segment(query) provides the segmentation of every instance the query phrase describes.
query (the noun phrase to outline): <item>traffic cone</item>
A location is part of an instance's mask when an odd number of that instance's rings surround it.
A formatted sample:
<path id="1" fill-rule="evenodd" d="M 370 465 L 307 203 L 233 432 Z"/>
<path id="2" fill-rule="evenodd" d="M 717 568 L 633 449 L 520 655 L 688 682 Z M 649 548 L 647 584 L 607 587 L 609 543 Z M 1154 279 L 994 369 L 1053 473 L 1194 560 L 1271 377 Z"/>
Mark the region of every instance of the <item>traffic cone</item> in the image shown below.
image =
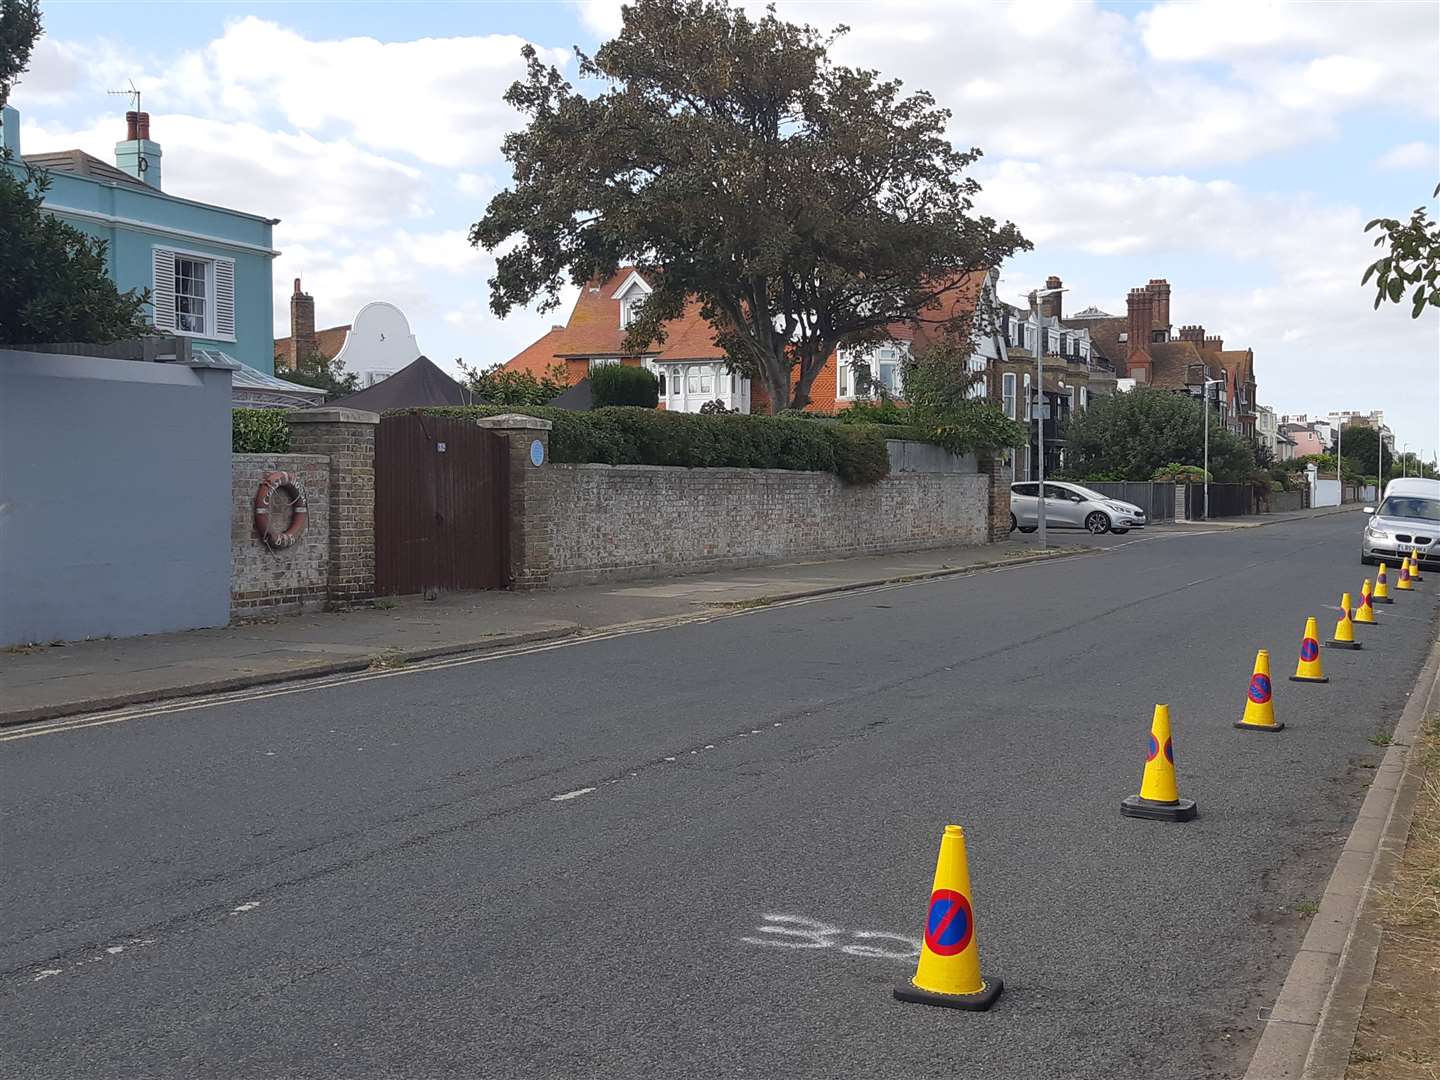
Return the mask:
<path id="1" fill-rule="evenodd" d="M 1268 650 L 1260 649 L 1257 653 L 1253 673 L 1248 687 L 1246 704 L 1242 719 L 1234 723 L 1234 727 L 1254 731 L 1279 732 L 1285 725 L 1276 721 L 1274 715 Z"/>
<path id="2" fill-rule="evenodd" d="M 1410 575 L 1413 582 L 1417 584 L 1423 580 L 1418 552 L 1418 548 L 1413 548 L 1410 557 Z"/>
<path id="3" fill-rule="evenodd" d="M 1411 591 L 1415 588 L 1409 571 L 1409 562 L 1408 558 L 1403 558 L 1396 586 L 1397 591 Z"/>
<path id="4" fill-rule="evenodd" d="M 1358 625 L 1378 625 L 1372 603 L 1371 586 L 1371 581 L 1367 577 L 1363 584 L 1360 596 L 1360 603 L 1353 615 L 1353 622 Z"/>
<path id="5" fill-rule="evenodd" d="M 1327 647 L 1343 648 L 1357 650 L 1362 648 L 1362 644 L 1354 638 L 1354 625 L 1351 613 L 1351 600 L 1349 592 L 1342 594 L 1340 609 L 1341 613 L 1332 639 L 1327 642 Z"/>
<path id="6" fill-rule="evenodd" d="M 1179 798 L 1175 771 L 1168 705 L 1155 705 L 1140 793 L 1121 800 L 1121 816 L 1184 822 L 1197 816 L 1196 802 Z"/>
<path id="7" fill-rule="evenodd" d="M 1386 563 L 1382 561 L 1379 566 L 1375 587 L 1372 596 L 1372 602 L 1379 604 L 1390 604 L 1394 601 L 1389 595 L 1387 571 Z"/>
<path id="8" fill-rule="evenodd" d="M 942 837 L 917 972 L 911 981 L 894 988 L 894 997 L 899 1000 L 973 1011 L 988 1011 L 1003 990 L 1001 979 L 985 980 L 981 976 L 964 834 L 960 826 L 948 824 Z"/>
<path id="9" fill-rule="evenodd" d="M 1304 630 L 1295 674 L 1290 677 L 1291 681 L 1310 682 L 1329 682 L 1328 677 L 1324 675 L 1318 638 L 1318 626 L 1315 617 L 1308 617 Z"/>

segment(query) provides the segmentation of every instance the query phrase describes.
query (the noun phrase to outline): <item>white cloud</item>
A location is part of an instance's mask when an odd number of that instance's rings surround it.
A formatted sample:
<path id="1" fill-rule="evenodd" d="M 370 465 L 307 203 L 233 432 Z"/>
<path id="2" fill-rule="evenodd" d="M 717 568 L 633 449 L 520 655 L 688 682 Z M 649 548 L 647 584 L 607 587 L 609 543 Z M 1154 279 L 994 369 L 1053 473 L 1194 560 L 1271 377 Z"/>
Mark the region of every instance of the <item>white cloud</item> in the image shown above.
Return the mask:
<path id="1" fill-rule="evenodd" d="M 289 127 L 322 135 L 338 133 L 372 150 L 408 155 L 439 166 L 469 165 L 498 159 L 502 135 L 516 124 L 517 114 L 500 99 L 510 84 L 523 75 L 522 38 L 512 35 L 464 36 L 385 42 L 366 37 L 314 40 L 269 21 L 250 16 L 228 24 L 223 35 L 199 50 L 162 65 L 141 86 L 160 107 L 193 110 L 234 120 L 282 119 Z M 570 55 L 566 50 L 541 48 L 545 61 L 563 65 Z"/>
<path id="2" fill-rule="evenodd" d="M 1396 146 L 1376 160 L 1377 167 L 1384 169 L 1410 169 L 1425 168 L 1436 170 L 1440 163 L 1440 146 L 1422 141 L 1412 141 Z"/>

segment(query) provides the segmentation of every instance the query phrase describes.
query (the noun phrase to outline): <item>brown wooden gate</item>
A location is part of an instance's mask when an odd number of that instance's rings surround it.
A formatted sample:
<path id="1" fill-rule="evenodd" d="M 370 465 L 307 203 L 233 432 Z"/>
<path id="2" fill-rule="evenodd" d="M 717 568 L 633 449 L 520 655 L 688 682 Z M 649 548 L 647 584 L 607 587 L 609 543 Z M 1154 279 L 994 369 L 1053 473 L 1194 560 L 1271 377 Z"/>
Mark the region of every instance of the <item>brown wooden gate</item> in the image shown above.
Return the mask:
<path id="1" fill-rule="evenodd" d="M 409 594 L 443 590 L 508 588 L 508 443 L 506 438 L 457 418 L 409 414 L 383 417 L 377 431 L 375 453 L 376 594 Z"/>

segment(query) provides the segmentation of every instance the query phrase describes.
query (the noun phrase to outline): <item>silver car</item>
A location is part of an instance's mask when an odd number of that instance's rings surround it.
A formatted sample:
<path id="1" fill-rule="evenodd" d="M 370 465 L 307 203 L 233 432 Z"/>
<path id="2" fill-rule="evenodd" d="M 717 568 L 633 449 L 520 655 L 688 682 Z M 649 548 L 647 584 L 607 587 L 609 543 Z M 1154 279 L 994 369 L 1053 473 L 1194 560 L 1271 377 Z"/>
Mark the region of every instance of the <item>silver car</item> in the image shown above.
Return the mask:
<path id="1" fill-rule="evenodd" d="M 1068 528 L 1083 529 L 1097 535 L 1109 532 L 1120 534 L 1147 526 L 1147 515 L 1143 509 L 1133 504 L 1111 498 L 1077 484 L 1066 482 L 1045 482 L 1046 528 Z M 1016 482 L 1011 486 L 1011 529 L 1026 533 L 1034 532 L 1038 527 L 1039 482 Z"/>
<path id="2" fill-rule="evenodd" d="M 1383 560 L 1393 564 L 1400 555 L 1416 551 L 1422 563 L 1440 561 L 1440 495 L 1418 492 L 1393 492 L 1386 495 L 1377 508 L 1365 506 L 1364 513 L 1371 515 L 1362 534 L 1361 563 L 1370 564 Z"/>

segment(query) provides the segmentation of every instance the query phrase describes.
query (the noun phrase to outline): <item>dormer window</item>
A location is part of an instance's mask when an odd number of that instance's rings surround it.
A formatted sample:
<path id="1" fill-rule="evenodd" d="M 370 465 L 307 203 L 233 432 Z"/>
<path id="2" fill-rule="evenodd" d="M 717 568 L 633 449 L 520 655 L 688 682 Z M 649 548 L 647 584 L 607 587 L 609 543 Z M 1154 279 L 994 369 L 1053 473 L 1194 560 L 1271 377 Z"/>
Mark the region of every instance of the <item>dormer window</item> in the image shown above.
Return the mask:
<path id="1" fill-rule="evenodd" d="M 621 300 L 621 329 L 627 329 L 631 325 L 640 306 L 644 301 L 644 296 L 639 294 L 638 290 L 633 290 L 630 294 Z"/>

